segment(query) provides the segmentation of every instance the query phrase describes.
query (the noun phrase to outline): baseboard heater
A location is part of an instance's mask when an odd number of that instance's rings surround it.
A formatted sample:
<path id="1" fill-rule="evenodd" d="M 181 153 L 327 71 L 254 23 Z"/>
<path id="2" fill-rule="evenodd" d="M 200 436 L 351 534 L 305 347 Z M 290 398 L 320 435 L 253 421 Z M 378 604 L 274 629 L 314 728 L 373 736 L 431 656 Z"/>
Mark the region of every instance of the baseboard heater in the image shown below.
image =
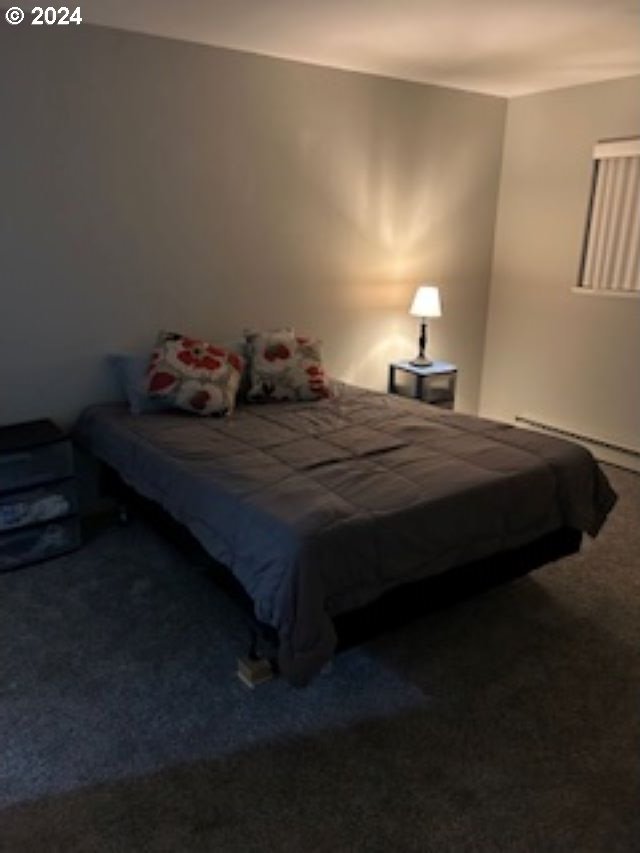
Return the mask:
<path id="1" fill-rule="evenodd" d="M 610 450 L 622 453 L 640 459 L 640 450 L 583 434 L 578 432 L 558 427 L 520 415 L 515 415 L 515 421 L 545 431 L 581 441 Z"/>

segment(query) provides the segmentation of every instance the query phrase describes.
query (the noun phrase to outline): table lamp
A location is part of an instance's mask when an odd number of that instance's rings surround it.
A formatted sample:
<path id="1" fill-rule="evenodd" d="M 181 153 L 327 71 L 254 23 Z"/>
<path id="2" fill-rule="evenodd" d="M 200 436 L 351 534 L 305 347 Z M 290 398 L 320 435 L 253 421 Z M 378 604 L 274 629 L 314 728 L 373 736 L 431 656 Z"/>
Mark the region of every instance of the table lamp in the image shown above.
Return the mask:
<path id="1" fill-rule="evenodd" d="M 420 285 L 416 291 L 409 313 L 421 319 L 418 356 L 409 363 L 415 366 L 427 367 L 433 363 L 425 353 L 427 341 L 427 318 L 438 317 L 442 316 L 439 288 L 434 285 Z"/>

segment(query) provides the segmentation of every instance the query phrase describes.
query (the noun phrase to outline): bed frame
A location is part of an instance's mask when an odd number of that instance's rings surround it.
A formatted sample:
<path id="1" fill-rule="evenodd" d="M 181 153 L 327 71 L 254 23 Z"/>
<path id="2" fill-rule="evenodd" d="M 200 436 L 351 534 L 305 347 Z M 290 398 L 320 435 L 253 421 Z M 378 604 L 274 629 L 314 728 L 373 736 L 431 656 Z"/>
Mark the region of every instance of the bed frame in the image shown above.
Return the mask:
<path id="1" fill-rule="evenodd" d="M 454 567 L 440 574 L 394 588 L 369 605 L 336 616 L 333 621 L 338 638 L 338 652 L 362 643 L 386 631 L 401 627 L 411 621 L 529 573 L 533 570 L 580 551 L 582 531 L 563 526 L 535 540 L 525 546 L 500 552 L 485 558 Z M 101 462 L 100 492 L 116 501 L 119 522 L 127 523 L 132 514 L 141 516 L 162 531 L 177 547 L 206 568 L 212 579 L 240 608 L 246 618 L 248 630 L 248 647 L 239 663 L 244 672 L 241 679 L 252 686 L 266 679 L 263 661 L 268 660 L 270 672 L 277 672 L 277 658 L 278 637 L 276 629 L 259 621 L 255 616 L 253 602 L 240 583 L 227 568 L 212 557 L 186 528 L 176 521 L 155 502 L 143 497 L 125 484 L 115 470 Z"/>

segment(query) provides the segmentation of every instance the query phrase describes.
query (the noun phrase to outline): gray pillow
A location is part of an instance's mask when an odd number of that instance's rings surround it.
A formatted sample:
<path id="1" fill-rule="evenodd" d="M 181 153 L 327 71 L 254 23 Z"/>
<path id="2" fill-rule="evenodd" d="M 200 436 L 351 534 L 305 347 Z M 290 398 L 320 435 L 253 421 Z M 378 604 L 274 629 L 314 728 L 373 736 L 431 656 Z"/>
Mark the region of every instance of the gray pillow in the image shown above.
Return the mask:
<path id="1" fill-rule="evenodd" d="M 166 411 L 172 408 L 171 403 L 166 400 L 150 398 L 147 394 L 147 380 L 146 373 L 149 362 L 149 357 L 129 354 L 115 354 L 109 356 L 109 362 L 113 368 L 122 391 L 126 398 L 129 405 L 130 412 L 135 415 L 150 412 Z"/>

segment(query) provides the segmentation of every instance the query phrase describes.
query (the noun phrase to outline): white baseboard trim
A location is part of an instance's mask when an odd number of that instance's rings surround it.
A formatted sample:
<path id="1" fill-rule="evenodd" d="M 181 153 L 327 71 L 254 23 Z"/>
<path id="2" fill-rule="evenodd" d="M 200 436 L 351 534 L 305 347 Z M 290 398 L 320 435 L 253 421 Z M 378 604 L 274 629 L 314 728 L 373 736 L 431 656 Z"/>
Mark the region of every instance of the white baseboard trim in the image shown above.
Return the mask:
<path id="1" fill-rule="evenodd" d="M 628 470 L 640 473 L 640 449 L 624 445 L 601 438 L 587 435 L 577 431 L 559 427 L 526 415 L 516 415 L 514 420 L 517 424 L 543 432 L 557 435 L 568 438 L 584 445 L 593 452 L 594 456 L 600 461 L 606 462 Z"/>

